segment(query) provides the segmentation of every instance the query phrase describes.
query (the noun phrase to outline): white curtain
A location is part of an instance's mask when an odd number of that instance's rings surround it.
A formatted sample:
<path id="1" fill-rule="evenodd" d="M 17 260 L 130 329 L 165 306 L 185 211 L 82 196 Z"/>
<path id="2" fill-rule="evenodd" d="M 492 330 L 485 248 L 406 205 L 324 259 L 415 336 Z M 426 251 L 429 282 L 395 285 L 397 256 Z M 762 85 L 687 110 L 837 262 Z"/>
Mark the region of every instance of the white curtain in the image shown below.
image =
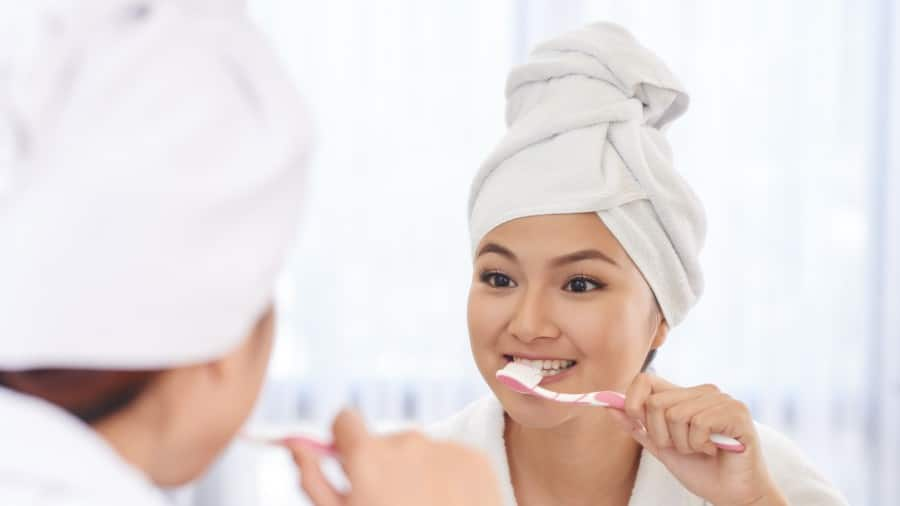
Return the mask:
<path id="1" fill-rule="evenodd" d="M 708 286 L 703 300 L 660 353 L 658 372 L 683 384 L 714 382 L 748 402 L 757 418 L 791 435 L 856 505 L 899 505 L 900 375 L 900 204 L 898 138 L 900 118 L 898 13 L 891 0 L 746 0 L 727 2 L 457 0 L 453 2 L 335 0 L 313 3 L 255 0 L 250 9 L 294 75 L 316 119 L 317 153 L 311 171 L 301 239 L 279 291 L 282 314 L 272 373 L 256 422 L 321 431 L 340 405 L 355 404 L 380 427 L 424 423 L 445 416 L 486 391 L 469 355 L 464 304 L 470 277 L 466 223 L 468 181 L 503 130 L 505 73 L 539 40 L 594 20 L 619 21 L 666 60 L 692 93 L 691 109 L 670 131 L 676 162 L 706 203 L 710 227 L 704 257 Z M 294 472 L 282 453 L 231 450 L 243 458 L 225 459 L 195 495 L 200 504 L 299 504 Z"/>

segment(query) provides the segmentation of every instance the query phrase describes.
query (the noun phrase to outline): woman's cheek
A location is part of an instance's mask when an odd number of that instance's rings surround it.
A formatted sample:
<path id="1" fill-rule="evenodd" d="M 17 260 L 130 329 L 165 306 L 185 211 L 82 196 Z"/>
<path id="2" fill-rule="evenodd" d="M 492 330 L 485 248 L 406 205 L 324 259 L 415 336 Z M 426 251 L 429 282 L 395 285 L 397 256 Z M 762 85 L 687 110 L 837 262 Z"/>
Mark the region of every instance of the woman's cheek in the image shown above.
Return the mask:
<path id="1" fill-rule="evenodd" d="M 635 335 L 635 330 L 630 321 L 632 317 L 628 308 L 606 304 L 593 308 L 578 307 L 565 317 L 566 325 L 564 331 L 585 358 L 585 362 L 591 369 L 589 373 L 594 383 L 619 388 L 629 385 L 632 375 L 630 370 L 643 364 L 643 339 Z"/>
<path id="2" fill-rule="evenodd" d="M 491 345 L 495 341 L 502 331 L 503 325 L 503 307 L 499 306 L 495 298 L 483 293 L 477 289 L 473 289 L 469 300 L 468 315 L 469 331 L 473 346 L 478 348 Z"/>

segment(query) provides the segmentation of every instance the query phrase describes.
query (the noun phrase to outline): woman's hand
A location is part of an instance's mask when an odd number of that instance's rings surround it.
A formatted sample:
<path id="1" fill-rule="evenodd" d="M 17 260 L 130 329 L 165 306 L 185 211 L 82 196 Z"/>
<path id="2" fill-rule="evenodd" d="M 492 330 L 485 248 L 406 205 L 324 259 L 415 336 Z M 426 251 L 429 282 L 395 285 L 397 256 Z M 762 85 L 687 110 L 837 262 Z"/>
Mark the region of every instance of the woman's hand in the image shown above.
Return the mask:
<path id="1" fill-rule="evenodd" d="M 678 387 L 655 375 L 645 373 L 637 376 L 627 391 L 625 412 L 610 410 L 623 429 L 666 466 L 673 475 L 692 493 L 718 506 L 743 506 L 784 505 L 788 504 L 772 480 L 763 457 L 756 428 L 746 405 L 732 398 L 711 384 L 687 388 Z M 735 438 L 746 447 L 742 453 L 727 452 L 717 448 L 710 440 L 710 434 L 718 433 Z"/>
<path id="2" fill-rule="evenodd" d="M 333 488 L 321 471 L 318 454 L 298 444 L 289 446 L 295 461 L 300 468 L 302 487 L 316 506 L 420 506 L 424 504 L 437 506 L 502 505 L 496 478 L 487 458 L 476 452 L 454 444 L 433 441 L 418 433 L 412 432 L 382 437 L 370 435 L 359 416 L 352 412 L 343 412 L 336 418 L 333 429 L 335 446 L 343 469 L 352 489 L 344 495 Z"/>

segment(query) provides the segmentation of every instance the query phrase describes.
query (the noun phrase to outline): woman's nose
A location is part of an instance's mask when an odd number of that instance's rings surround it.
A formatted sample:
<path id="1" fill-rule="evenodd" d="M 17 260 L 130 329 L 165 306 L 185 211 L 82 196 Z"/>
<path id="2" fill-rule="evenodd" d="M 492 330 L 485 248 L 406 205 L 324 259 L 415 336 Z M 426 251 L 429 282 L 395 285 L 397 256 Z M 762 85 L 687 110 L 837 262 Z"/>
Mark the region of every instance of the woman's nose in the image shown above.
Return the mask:
<path id="1" fill-rule="evenodd" d="M 515 308 L 515 312 L 509 324 L 509 332 L 517 339 L 524 342 L 530 342 L 540 339 L 555 339 L 559 337 L 560 333 L 558 326 L 554 323 L 548 302 L 539 290 L 525 290 L 521 299 Z"/>

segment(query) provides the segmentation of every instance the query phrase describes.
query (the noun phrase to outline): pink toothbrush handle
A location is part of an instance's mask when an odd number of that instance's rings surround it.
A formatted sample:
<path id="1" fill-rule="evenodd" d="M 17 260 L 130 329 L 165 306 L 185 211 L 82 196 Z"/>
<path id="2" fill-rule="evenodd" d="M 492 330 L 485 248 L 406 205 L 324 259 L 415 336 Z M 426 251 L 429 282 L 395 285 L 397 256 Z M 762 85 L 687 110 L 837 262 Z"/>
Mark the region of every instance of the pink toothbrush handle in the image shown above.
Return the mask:
<path id="1" fill-rule="evenodd" d="M 263 444 L 288 447 L 286 446 L 298 445 L 310 450 L 321 456 L 334 457 L 338 455 L 335 447 L 331 444 L 324 443 L 312 437 L 300 435 L 295 435 L 283 437 L 271 437 L 244 433 L 240 436 L 247 441 Z"/>
<path id="2" fill-rule="evenodd" d="M 310 437 L 304 436 L 290 436 L 282 439 L 281 444 L 288 446 L 296 444 L 313 451 L 317 453 L 321 456 L 333 457 L 337 457 L 337 451 L 333 444 L 327 444 Z"/>
<path id="3" fill-rule="evenodd" d="M 721 434 L 712 434 L 710 437 L 711 442 L 717 447 L 722 450 L 737 453 L 742 453 L 745 449 L 744 445 L 735 439 Z M 593 400 L 619 410 L 624 410 L 625 397 L 617 392 L 603 391 L 594 394 Z"/>
<path id="4" fill-rule="evenodd" d="M 710 439 L 715 446 L 725 451 L 736 453 L 742 453 L 745 449 L 744 445 L 735 439 L 721 434 L 711 434 Z"/>
<path id="5" fill-rule="evenodd" d="M 608 407 L 621 410 L 625 409 L 625 395 L 612 391 L 604 391 L 581 394 L 566 394 L 550 391 L 539 387 L 540 377 L 528 377 L 530 372 L 525 373 L 526 379 L 521 379 L 522 370 L 515 371 L 500 370 L 496 376 L 499 382 L 514 391 L 523 394 L 533 395 L 558 402 L 591 406 Z M 745 450 L 745 446 L 733 438 L 720 434 L 712 434 L 710 440 L 717 447 L 725 451 L 740 453 Z M 518 364 L 511 364 L 504 369 L 515 368 Z"/>

